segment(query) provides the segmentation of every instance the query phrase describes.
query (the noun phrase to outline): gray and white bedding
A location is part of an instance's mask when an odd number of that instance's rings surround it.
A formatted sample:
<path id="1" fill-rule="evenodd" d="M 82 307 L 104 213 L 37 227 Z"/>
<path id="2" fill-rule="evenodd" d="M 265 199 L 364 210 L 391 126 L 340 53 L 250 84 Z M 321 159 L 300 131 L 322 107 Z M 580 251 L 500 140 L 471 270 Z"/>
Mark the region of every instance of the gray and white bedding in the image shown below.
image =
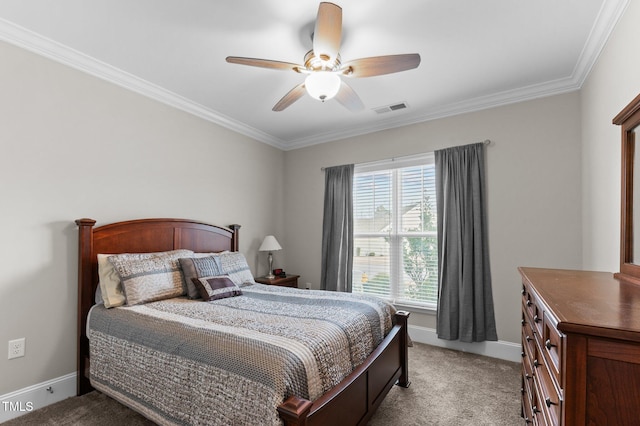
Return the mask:
<path id="1" fill-rule="evenodd" d="M 333 387 L 364 361 L 379 344 L 392 327 L 393 306 L 379 299 L 362 295 L 295 289 L 257 284 L 242 286 L 242 295 L 207 302 L 181 297 L 127 307 L 109 309 L 97 304 L 89 315 L 88 334 L 90 342 L 90 377 L 93 386 L 138 411 L 159 424 L 257 425 L 281 425 L 276 407 L 293 394 L 313 401 Z"/>

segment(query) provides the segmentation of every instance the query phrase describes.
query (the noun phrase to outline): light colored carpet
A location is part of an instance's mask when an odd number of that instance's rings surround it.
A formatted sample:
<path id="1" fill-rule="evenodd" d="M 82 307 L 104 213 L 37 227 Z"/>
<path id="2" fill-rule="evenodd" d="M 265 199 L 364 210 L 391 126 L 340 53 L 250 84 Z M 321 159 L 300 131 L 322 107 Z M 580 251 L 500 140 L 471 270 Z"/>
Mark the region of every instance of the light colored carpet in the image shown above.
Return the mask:
<path id="1" fill-rule="evenodd" d="M 392 389 L 370 422 L 368 426 L 404 425 L 408 426 L 441 425 L 445 426 L 472 425 L 510 426 L 523 424 L 520 414 L 520 364 L 416 343 L 409 351 L 409 375 L 412 385 L 406 389 L 397 386 Z M 68 426 L 74 425 L 91 426 L 147 426 L 153 423 L 97 391 L 83 396 L 70 398 L 5 423 L 4 426 L 45 425 Z"/>
<path id="2" fill-rule="evenodd" d="M 416 343 L 410 348 L 409 377 L 411 381 L 410 387 L 406 389 L 395 386 L 389 393 L 370 422 L 369 426 L 403 425 L 408 426 L 440 425 L 444 426 L 463 425 L 510 426 L 525 424 L 520 415 L 521 381 L 520 364 L 477 355 Z"/>

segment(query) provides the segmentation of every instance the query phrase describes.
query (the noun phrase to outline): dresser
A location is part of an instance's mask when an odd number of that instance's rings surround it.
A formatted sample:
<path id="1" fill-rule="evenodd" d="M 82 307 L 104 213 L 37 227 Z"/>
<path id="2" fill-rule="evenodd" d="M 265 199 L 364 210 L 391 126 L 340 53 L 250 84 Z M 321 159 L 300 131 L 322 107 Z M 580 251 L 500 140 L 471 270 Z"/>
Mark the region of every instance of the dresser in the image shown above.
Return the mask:
<path id="1" fill-rule="evenodd" d="M 640 285 L 616 280 L 611 273 L 520 267 L 519 271 L 522 278 L 522 412 L 526 424 L 546 425 L 640 425 Z"/>

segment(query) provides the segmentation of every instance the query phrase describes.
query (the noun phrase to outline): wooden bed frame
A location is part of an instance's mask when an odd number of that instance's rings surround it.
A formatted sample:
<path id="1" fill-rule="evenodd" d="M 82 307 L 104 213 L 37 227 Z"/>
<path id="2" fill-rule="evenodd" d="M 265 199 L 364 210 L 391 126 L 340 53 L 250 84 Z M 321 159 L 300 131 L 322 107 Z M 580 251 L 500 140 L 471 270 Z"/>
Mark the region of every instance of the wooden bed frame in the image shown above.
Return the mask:
<path id="1" fill-rule="evenodd" d="M 143 219 L 120 222 L 93 228 L 96 220 L 84 218 L 75 221 L 79 228 L 77 366 L 77 394 L 81 395 L 93 390 L 89 380 L 89 344 L 86 334 L 87 316 L 91 307 L 95 304 L 95 292 L 98 285 L 97 253 L 140 253 L 187 249 L 199 252 L 239 251 L 239 225 L 232 225 L 227 228 L 184 219 Z M 407 388 L 410 383 L 408 377 L 408 345 L 407 322 L 409 313 L 400 311 L 396 313 L 392 330 L 366 361 L 335 387 L 314 402 L 293 396 L 284 401 L 277 409 L 286 426 L 339 424 L 344 425 L 365 425 L 394 384 Z"/>

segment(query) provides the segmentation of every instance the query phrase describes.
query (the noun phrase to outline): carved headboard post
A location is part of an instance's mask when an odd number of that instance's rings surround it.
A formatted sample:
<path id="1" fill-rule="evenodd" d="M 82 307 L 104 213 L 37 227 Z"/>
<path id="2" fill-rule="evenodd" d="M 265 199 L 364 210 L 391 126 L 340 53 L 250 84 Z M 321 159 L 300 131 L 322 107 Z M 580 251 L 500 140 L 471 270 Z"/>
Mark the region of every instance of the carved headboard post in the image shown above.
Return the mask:
<path id="1" fill-rule="evenodd" d="M 78 288 L 78 319 L 77 317 L 78 336 L 77 365 L 78 369 L 77 378 L 77 386 L 78 394 L 83 394 L 91 390 L 91 387 L 85 371 L 87 367 L 87 360 L 84 354 L 88 354 L 89 348 L 86 333 L 86 325 L 88 309 L 93 303 L 92 299 L 94 296 L 92 291 L 88 291 L 84 283 L 91 283 L 93 271 L 92 266 L 93 238 L 92 229 L 96 222 L 95 220 L 84 218 L 75 221 L 79 228 Z"/>
<path id="2" fill-rule="evenodd" d="M 232 251 L 239 251 L 239 230 L 241 226 L 241 225 L 237 224 L 233 224 L 228 227 L 233 231 L 232 242 Z"/>

